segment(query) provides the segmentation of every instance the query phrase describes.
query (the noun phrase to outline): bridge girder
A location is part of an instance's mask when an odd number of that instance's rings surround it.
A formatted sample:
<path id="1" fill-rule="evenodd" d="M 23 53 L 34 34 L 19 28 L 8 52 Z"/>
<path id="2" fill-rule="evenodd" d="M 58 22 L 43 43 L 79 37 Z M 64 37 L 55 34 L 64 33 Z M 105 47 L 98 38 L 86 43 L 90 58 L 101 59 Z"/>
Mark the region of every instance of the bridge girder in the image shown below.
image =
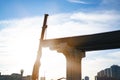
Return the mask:
<path id="1" fill-rule="evenodd" d="M 76 49 L 84 51 L 91 51 L 98 50 L 113 49 L 120 48 L 120 30 L 116 31 L 114 31 L 102 33 L 89 35 L 78 36 L 70 37 L 60 38 L 54 39 L 50 39 L 44 40 L 42 45 L 44 46 L 42 47 L 49 47 L 54 50 L 58 50 L 57 47 L 58 49 L 57 45 L 61 45 L 59 44 L 63 43 L 61 44 L 65 43 L 69 46 Z"/>

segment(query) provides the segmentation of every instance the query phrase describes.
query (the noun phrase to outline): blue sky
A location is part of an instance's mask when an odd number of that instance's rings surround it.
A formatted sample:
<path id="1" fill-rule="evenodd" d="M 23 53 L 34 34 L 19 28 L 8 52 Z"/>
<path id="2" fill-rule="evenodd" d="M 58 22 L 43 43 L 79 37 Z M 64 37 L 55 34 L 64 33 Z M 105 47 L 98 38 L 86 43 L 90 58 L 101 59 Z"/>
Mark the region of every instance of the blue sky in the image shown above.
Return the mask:
<path id="1" fill-rule="evenodd" d="M 110 31 L 119 30 L 120 30 L 120 0 L 0 0 L 0 72 L 2 72 L 2 74 L 10 74 L 14 72 L 19 73 L 20 69 L 24 69 L 25 71 L 25 75 L 31 74 L 33 65 L 36 57 L 39 41 L 40 34 L 42 25 L 43 19 L 44 14 L 47 13 L 49 14 L 48 21 L 48 26 L 46 36 L 47 40 L 49 38 L 56 38 L 81 35 L 92 34 Z M 109 67 L 113 64 L 117 64 L 120 65 L 119 58 L 120 60 L 120 49 L 116 49 L 114 50 L 96 51 L 88 52 L 86 53 L 86 57 L 82 59 L 83 77 L 87 75 L 92 79 L 93 79 L 97 72 L 98 72 L 102 69 Z M 65 76 L 65 57 L 61 54 L 59 54 L 55 51 L 50 51 L 48 48 L 43 50 L 42 63 L 40 75 L 42 75 L 45 73 L 47 77 L 51 78 L 56 77 L 56 78 Z M 54 60 L 53 56 L 57 58 Z M 94 64 L 94 68 L 93 70 L 93 66 Z M 58 67 L 61 66 L 61 68 Z M 55 64 L 53 65 L 50 64 Z"/>
<path id="2" fill-rule="evenodd" d="M 33 0 L 35 1 L 31 0 L 0 0 L 0 9 L 1 13 L 0 20 L 4 19 L 19 18 L 27 17 L 38 16 L 43 15 L 45 13 L 51 14 L 62 13 L 66 13 L 80 11 L 96 11 L 96 10 L 98 11 L 102 9 L 107 10 L 107 9 L 110 10 L 110 9 L 113 10 L 120 10 L 119 5 L 120 5 L 119 0 L 108 0 L 110 1 L 106 0 Z"/>

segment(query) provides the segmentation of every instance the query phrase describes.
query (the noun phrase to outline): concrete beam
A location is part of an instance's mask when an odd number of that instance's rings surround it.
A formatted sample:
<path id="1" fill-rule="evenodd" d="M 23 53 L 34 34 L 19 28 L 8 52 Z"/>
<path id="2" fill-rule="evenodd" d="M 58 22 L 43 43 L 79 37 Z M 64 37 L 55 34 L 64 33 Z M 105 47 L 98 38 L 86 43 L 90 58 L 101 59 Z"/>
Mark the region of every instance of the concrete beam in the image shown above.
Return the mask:
<path id="1" fill-rule="evenodd" d="M 109 49 L 113 49 L 120 48 L 120 30 L 116 31 L 102 33 L 89 35 L 78 36 L 68 37 L 63 38 L 51 39 L 43 40 L 43 47 L 50 47 L 52 49 L 57 50 L 57 45 L 62 44 L 60 43 L 65 43 L 70 46 L 79 50 L 86 51 L 101 50 Z"/>

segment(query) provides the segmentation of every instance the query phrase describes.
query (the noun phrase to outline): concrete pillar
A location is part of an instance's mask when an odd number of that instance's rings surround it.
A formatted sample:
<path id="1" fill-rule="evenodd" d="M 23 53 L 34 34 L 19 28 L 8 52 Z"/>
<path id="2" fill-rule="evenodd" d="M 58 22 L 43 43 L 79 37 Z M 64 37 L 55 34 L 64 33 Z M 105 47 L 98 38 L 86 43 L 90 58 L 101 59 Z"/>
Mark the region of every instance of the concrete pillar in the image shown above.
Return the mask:
<path id="1" fill-rule="evenodd" d="M 67 71 L 66 77 L 67 79 L 65 80 L 81 80 L 81 75 L 82 77 L 81 70 L 81 61 L 84 56 L 85 58 L 85 52 L 80 50 L 78 50 L 74 48 L 67 45 L 67 43 L 62 43 L 58 45 L 57 44 L 57 48 L 56 46 L 58 52 L 60 52 L 64 54 L 66 58 L 67 66 L 66 65 Z"/>
<path id="2" fill-rule="evenodd" d="M 67 75 L 67 80 L 81 80 L 82 73 L 81 75 L 82 71 L 81 73 L 81 61 L 84 56 L 85 56 L 85 52 L 77 51 L 75 49 L 71 52 L 73 53 L 69 52 L 70 53 L 65 54 L 67 62 L 66 60 L 67 64 L 67 67 L 66 65 L 67 70 L 67 74 L 66 77 Z M 74 50 L 74 54 L 73 52 Z"/>

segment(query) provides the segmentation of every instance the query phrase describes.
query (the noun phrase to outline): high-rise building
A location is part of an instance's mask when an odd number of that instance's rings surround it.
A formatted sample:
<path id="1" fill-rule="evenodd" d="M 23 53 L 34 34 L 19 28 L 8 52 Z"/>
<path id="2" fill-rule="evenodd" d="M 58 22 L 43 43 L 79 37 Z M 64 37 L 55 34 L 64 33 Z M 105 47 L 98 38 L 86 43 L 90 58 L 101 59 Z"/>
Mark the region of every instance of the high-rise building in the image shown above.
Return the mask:
<path id="1" fill-rule="evenodd" d="M 111 68 L 111 77 L 115 78 L 120 79 L 120 66 L 116 65 L 112 65 Z"/>
<path id="2" fill-rule="evenodd" d="M 107 68 L 106 70 L 105 68 L 106 74 L 107 77 L 111 77 L 111 72 L 110 68 Z"/>
<path id="3" fill-rule="evenodd" d="M 102 70 L 96 74 L 98 75 L 96 77 L 95 75 L 95 80 L 120 80 L 120 66 L 116 65 L 113 65 L 109 68 L 105 68 L 107 69 Z"/>

